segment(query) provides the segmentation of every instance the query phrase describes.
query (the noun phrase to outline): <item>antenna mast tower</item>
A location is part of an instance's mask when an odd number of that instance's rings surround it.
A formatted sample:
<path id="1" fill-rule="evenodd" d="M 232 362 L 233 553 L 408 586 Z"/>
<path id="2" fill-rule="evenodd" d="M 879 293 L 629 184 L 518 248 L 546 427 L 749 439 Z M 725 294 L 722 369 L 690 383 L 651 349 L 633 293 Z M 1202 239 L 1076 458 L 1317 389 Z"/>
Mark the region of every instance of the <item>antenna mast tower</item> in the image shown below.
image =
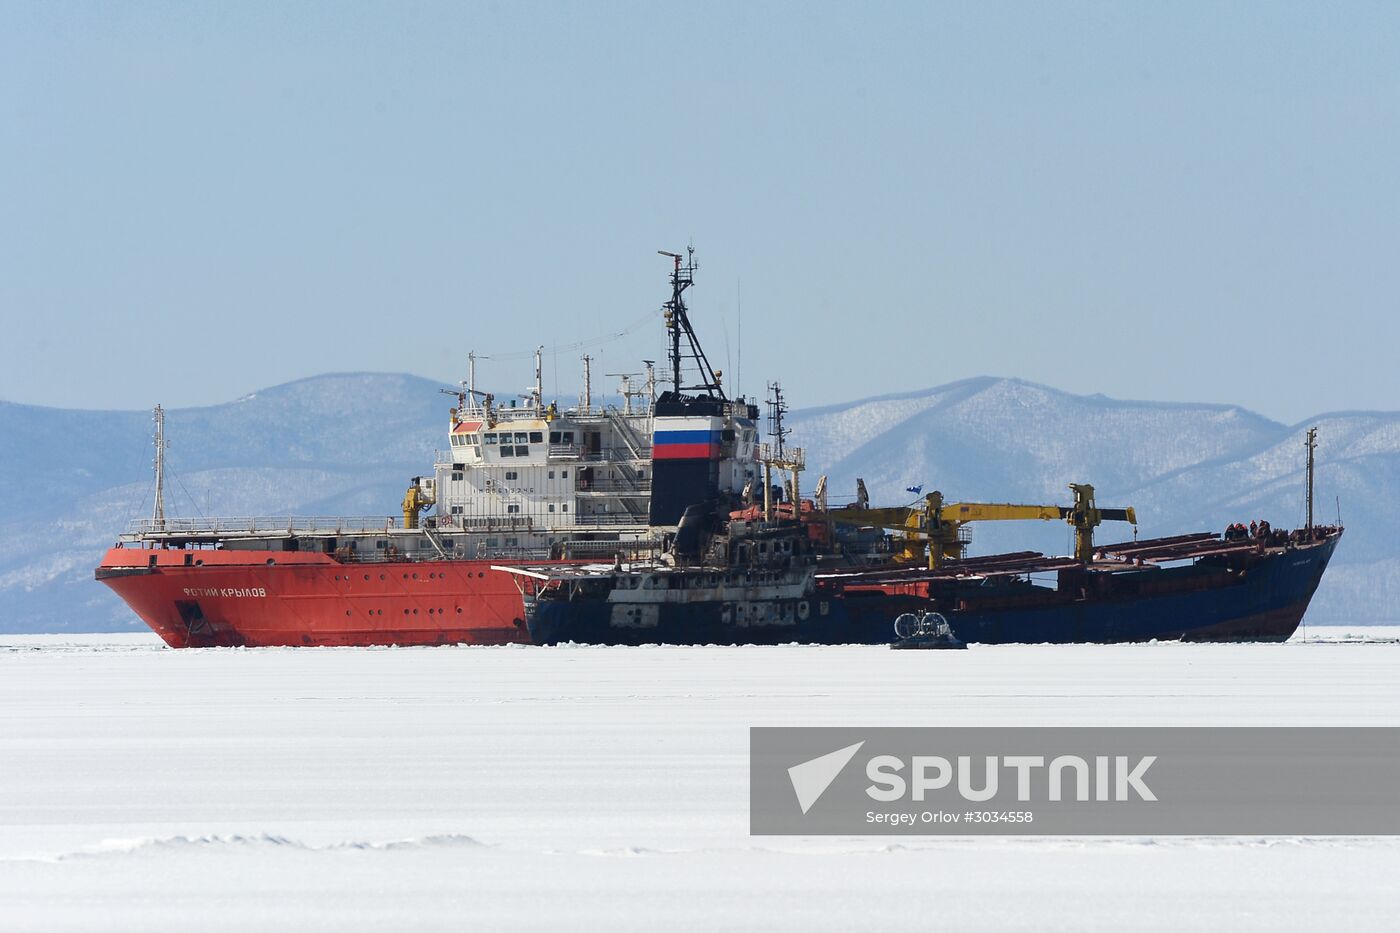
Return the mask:
<path id="1" fill-rule="evenodd" d="M 164 410 L 159 404 L 154 407 L 155 485 L 153 512 L 153 524 L 156 530 L 165 530 L 164 490 L 165 458 L 166 443 L 164 432 Z"/>
<path id="2" fill-rule="evenodd" d="M 670 335 L 669 353 L 674 391 L 679 394 L 687 390 L 693 390 L 724 400 L 726 397 L 720 385 L 720 374 L 711 367 L 689 321 L 683 293 L 694 284 L 693 275 L 696 268 L 693 247 L 688 247 L 687 257 L 660 249 L 657 253 L 671 258 L 674 264 L 671 280 L 674 295 L 663 306 L 666 326 Z M 682 362 L 687 359 L 693 361 L 697 369 L 697 384 L 683 385 Z M 682 347 L 683 337 L 686 345 Z"/>
<path id="3" fill-rule="evenodd" d="M 761 451 L 761 461 L 764 467 L 764 515 L 766 521 L 773 521 L 774 507 L 772 499 L 772 472 L 775 468 L 785 470 L 790 474 L 789 492 L 793 509 L 792 518 L 799 521 L 801 507 L 800 474 L 805 468 L 805 452 L 803 448 L 786 448 L 785 439 L 792 430 L 784 426 L 784 415 L 789 410 L 779 384 L 775 382 L 768 385 L 768 396 L 770 435 L 774 440 L 773 444 L 764 444 Z"/>
<path id="4" fill-rule="evenodd" d="M 1310 532 L 1314 525 L 1314 493 L 1315 471 L 1315 452 L 1317 444 L 1317 427 L 1308 428 L 1305 444 L 1307 449 L 1306 484 L 1306 527 Z"/>

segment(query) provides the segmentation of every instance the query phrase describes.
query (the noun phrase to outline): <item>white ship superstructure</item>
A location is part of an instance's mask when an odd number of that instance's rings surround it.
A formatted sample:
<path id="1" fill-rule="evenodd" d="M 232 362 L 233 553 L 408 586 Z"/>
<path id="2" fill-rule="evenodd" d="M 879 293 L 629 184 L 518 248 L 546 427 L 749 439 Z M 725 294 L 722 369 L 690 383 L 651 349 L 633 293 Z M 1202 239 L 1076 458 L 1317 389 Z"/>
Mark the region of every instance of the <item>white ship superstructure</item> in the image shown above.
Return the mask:
<path id="1" fill-rule="evenodd" d="M 433 504 L 435 514 L 423 523 L 441 533 L 473 533 L 486 535 L 484 548 L 547 548 L 561 538 L 589 532 L 607 532 L 607 537 L 648 535 L 648 505 L 651 489 L 654 383 L 649 379 L 646 391 L 635 393 L 625 384 L 622 404 L 594 406 L 586 393 L 577 407 L 561 410 L 555 403 L 544 404 L 537 391 L 522 405 L 497 406 L 492 397 L 468 389 L 459 395 L 459 405 L 452 410 L 449 450 L 439 452 L 432 481 L 416 480 L 422 504 Z"/>

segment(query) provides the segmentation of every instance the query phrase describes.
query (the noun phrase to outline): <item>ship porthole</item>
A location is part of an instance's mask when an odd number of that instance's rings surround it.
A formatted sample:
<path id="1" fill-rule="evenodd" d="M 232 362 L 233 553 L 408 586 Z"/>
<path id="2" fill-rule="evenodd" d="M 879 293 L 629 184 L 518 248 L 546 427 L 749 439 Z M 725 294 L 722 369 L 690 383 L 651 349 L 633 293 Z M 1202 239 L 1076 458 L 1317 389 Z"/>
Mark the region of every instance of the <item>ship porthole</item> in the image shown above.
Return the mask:
<path id="1" fill-rule="evenodd" d="M 266 565 L 271 566 L 275 564 L 275 559 L 270 558 L 266 560 Z"/>
<path id="2" fill-rule="evenodd" d="M 805 621 L 809 616 L 810 608 L 807 601 L 798 602 L 797 611 L 798 618 Z"/>

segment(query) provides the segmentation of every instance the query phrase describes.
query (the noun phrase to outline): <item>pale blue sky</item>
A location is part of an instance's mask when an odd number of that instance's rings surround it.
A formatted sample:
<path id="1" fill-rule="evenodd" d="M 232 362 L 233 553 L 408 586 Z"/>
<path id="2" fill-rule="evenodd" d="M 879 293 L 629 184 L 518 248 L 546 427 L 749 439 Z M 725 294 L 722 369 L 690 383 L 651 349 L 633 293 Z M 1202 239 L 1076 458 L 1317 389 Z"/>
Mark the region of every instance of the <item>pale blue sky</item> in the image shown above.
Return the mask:
<path id="1" fill-rule="evenodd" d="M 137 407 L 215 402 L 319 371 L 373 369 L 460 379 L 468 352 L 519 351 L 591 338 L 635 321 L 666 298 L 665 263 L 654 251 L 695 242 L 701 267 L 690 305 L 717 366 L 737 348 L 736 287 L 742 280 L 745 389 L 780 376 L 798 407 L 923 387 L 977 374 L 1009 375 L 1118 397 L 1235 402 L 1288 422 L 1328 408 L 1400 408 L 1400 172 L 1400 4 L 586 4 L 34 3 L 0 2 L 0 398 L 58 406 Z M 600 374 L 660 353 L 660 324 L 601 348 Z M 512 392 L 530 382 L 529 361 L 482 363 L 479 381 Z M 546 390 L 577 393 L 577 352 L 559 352 L 546 361 Z"/>

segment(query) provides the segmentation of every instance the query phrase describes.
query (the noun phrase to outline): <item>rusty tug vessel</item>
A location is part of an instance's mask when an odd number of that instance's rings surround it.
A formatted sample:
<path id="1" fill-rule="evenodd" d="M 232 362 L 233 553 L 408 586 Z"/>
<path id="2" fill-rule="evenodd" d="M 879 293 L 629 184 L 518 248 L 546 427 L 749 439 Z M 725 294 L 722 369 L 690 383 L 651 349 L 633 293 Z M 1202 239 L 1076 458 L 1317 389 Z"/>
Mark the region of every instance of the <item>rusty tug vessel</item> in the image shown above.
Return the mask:
<path id="1" fill-rule="evenodd" d="M 156 408 L 156 509 L 105 554 L 96 574 L 172 647 L 425 645 L 585 642 L 609 644 L 891 643 L 896 618 L 938 613 L 963 642 L 1101 642 L 1161 639 L 1282 641 L 1296 630 L 1343 531 L 1312 522 L 1314 431 L 1308 435 L 1308 522 L 1302 530 L 1251 535 L 1200 533 L 1098 546 L 1093 532 L 1104 521 L 1137 522 L 1132 508 L 1099 508 L 1091 485 L 1074 484 L 1072 506 L 945 502 L 938 492 L 899 508 L 871 508 L 862 483 L 851 507 L 827 508 L 825 476 L 805 499 L 798 483 L 806 452 L 786 444 L 781 390 L 771 385 L 769 443 L 759 444 L 758 406 L 726 395 L 690 324 L 684 294 L 694 281 L 693 253 L 671 254 L 671 299 L 662 307 L 669 340 L 670 387 L 660 393 L 650 362 L 643 389 L 624 379 L 621 405 L 593 405 L 587 364 L 579 406 L 565 410 L 544 402 L 537 352 L 534 391 L 519 405 L 502 406 L 475 386 L 474 362 L 450 415 L 448 452 L 406 491 L 401 518 L 192 520 L 163 515 L 163 419 Z M 1055 558 L 1032 552 L 966 557 L 969 522 L 1055 519 L 1076 529 L 1075 555 Z"/>

